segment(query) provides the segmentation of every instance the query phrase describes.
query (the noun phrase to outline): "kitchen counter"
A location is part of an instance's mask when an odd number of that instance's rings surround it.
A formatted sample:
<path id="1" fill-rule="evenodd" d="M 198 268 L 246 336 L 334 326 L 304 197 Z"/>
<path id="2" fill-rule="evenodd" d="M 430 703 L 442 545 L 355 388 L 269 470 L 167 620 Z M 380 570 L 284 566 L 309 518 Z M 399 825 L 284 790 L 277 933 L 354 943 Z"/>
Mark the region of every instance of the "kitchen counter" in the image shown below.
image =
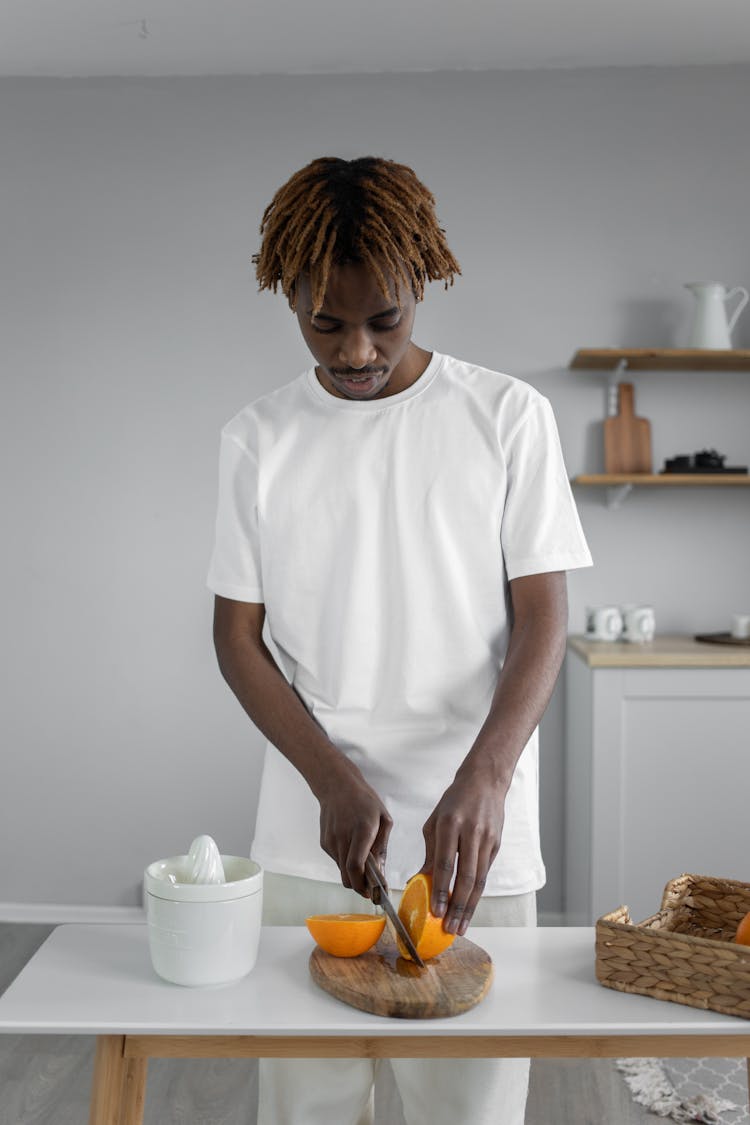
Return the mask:
<path id="1" fill-rule="evenodd" d="M 750 668 L 750 645 L 728 645 L 694 641 L 693 635 L 657 635 L 653 641 L 644 643 L 590 641 L 583 635 L 573 635 L 568 637 L 568 649 L 582 659 L 589 667 L 632 668 L 656 667 L 667 668 Z"/>

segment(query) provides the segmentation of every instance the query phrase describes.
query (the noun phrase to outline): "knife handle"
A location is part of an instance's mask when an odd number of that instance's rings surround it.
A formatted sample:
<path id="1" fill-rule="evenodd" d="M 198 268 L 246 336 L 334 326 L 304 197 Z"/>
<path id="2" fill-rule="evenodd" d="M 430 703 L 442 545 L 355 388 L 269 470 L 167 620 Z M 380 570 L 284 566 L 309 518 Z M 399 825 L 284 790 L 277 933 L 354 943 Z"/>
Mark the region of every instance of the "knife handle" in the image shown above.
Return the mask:
<path id="1" fill-rule="evenodd" d="M 380 905 L 381 899 L 381 888 L 387 894 L 389 893 L 387 883 L 384 875 L 381 871 L 371 851 L 367 857 L 365 865 L 366 872 L 369 877 L 369 881 L 372 896 L 372 900 L 375 905 Z"/>

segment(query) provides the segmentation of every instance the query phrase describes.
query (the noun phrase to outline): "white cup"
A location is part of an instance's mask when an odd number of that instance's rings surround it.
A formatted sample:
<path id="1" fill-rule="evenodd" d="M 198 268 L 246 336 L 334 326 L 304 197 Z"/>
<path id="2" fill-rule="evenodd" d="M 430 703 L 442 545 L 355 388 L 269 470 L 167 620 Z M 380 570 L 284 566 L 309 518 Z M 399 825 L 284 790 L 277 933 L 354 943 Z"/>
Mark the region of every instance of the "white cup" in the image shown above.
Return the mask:
<path id="1" fill-rule="evenodd" d="M 629 605 L 622 608 L 623 626 L 622 637 L 623 641 L 634 643 L 647 643 L 653 641 L 655 633 L 655 616 L 653 607 L 642 605 Z"/>
<path id="2" fill-rule="evenodd" d="M 150 955 L 155 972 L 170 983 L 194 987 L 223 985 L 239 980 L 251 971 L 256 961 L 261 929 L 263 872 L 258 864 L 244 857 L 221 856 L 227 882 L 219 884 L 181 883 L 188 856 L 176 856 L 150 864 L 143 875 Z"/>
<path id="3" fill-rule="evenodd" d="M 732 622 L 731 635 L 737 639 L 750 639 L 750 614 L 744 613 L 737 613 L 732 615 Z"/>
<path id="4" fill-rule="evenodd" d="M 622 614 L 617 606 L 603 606 L 601 607 L 586 607 L 586 637 L 591 640 L 614 641 L 619 638 L 623 625 Z"/>

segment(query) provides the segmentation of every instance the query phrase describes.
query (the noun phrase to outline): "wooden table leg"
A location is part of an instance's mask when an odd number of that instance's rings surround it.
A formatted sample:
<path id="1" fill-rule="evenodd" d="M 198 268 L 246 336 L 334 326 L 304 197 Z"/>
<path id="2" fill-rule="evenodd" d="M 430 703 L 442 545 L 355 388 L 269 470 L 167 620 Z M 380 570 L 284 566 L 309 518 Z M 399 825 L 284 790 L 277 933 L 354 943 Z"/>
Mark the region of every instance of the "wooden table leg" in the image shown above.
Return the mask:
<path id="1" fill-rule="evenodd" d="M 90 1106 L 89 1125 L 119 1125 L 124 1078 L 127 1069 L 124 1054 L 124 1036 L 104 1035 L 97 1038 Z"/>
<path id="2" fill-rule="evenodd" d="M 126 1062 L 126 1069 L 122 1088 L 121 1107 L 119 1125 L 142 1125 L 146 1091 L 146 1083 L 148 1062 L 148 1058 L 128 1058 Z"/>

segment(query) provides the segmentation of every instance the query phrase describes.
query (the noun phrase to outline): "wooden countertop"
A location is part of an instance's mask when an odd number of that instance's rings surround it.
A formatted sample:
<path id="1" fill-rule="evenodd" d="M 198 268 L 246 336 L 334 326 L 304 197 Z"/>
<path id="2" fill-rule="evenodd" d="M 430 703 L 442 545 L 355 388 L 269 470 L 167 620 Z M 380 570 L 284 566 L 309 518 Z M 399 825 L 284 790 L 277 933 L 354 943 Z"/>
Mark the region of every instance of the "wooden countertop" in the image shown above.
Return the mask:
<path id="1" fill-rule="evenodd" d="M 642 643 L 592 641 L 580 634 L 568 637 L 568 648 L 592 667 L 681 667 L 750 668 L 750 645 L 724 645 L 695 641 L 692 635 L 657 635 L 652 642 Z"/>

